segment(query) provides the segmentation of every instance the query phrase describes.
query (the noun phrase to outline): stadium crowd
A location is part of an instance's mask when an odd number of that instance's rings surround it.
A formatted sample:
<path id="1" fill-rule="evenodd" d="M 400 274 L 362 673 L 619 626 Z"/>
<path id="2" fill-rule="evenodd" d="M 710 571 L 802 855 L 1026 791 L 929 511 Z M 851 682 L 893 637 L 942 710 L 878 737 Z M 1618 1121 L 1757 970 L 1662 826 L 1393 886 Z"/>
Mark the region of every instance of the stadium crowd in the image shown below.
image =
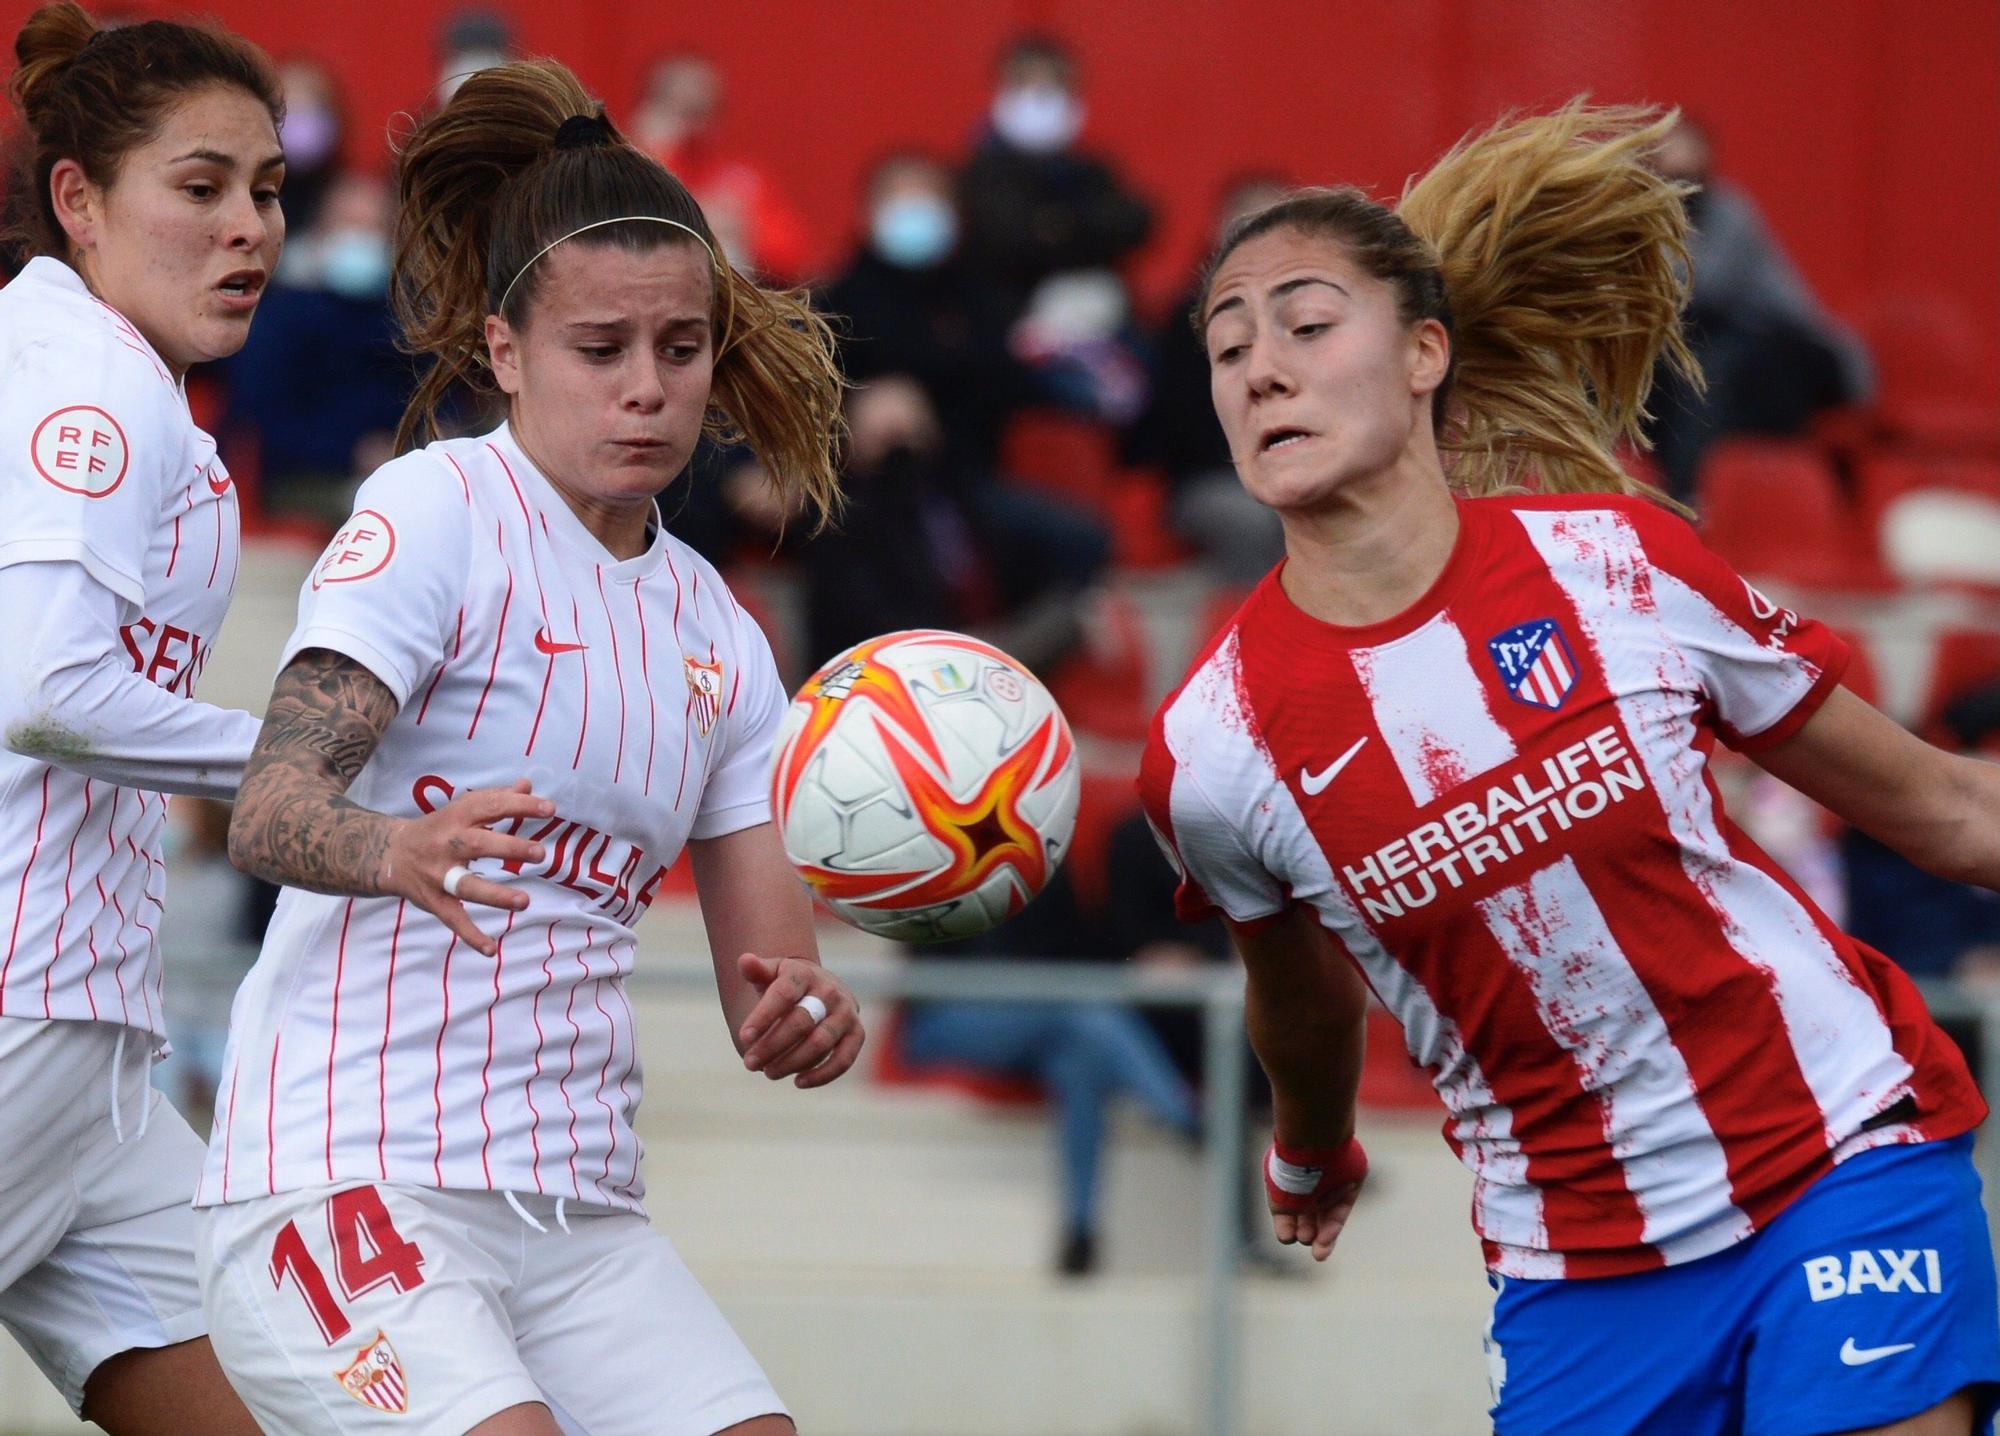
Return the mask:
<path id="1" fill-rule="evenodd" d="M 817 273 L 803 220 L 755 156 L 733 153 L 720 136 L 728 76 L 692 52 L 661 57 L 621 129 L 687 183 L 733 261 L 767 281 L 807 287 L 839 328 L 848 379 L 844 521 L 819 534 L 786 508 L 753 452 L 707 444 L 665 507 L 674 531 L 751 593 L 790 590 L 802 620 L 771 638 L 790 682 L 851 643 L 894 628 L 939 627 L 980 632 L 1046 676 L 1098 760 L 1070 867 L 1033 909 L 983 940 L 918 953 L 925 961 L 1025 955 L 1178 963 L 1223 960 L 1220 926 L 1192 930 L 1168 919 L 1171 875 L 1148 839 L 1128 780 L 1147 713 L 1167 683 L 1127 580 L 1171 578 L 1204 594 L 1181 658 L 1283 554 L 1276 517 L 1242 491 L 1209 402 L 1208 362 L 1188 323 L 1198 281 L 1162 313 L 1138 305 L 1121 270 L 1154 230 L 1154 211 L 1109 156 L 1082 144 L 1088 74 L 1060 38 L 1028 34 L 996 56 L 991 94 L 968 102 L 969 135 L 961 153 L 892 152 L 866 175 L 862 231 L 839 264 Z M 2000 496 L 2000 420 L 1930 391 L 1916 403 L 1898 369 L 1936 330 L 1912 340 L 1908 315 L 1864 338 L 1821 307 L 1746 193 L 1716 173 L 1717 140 L 1690 118 L 1656 154 L 1659 171 L 1687 182 L 1696 234 L 1691 338 L 1708 380 L 1705 392 L 1667 376 L 1655 395 L 1654 452 L 1630 461 L 1703 518 L 1714 547 L 1776 593 L 1833 592 L 1821 611 L 1865 627 L 1866 602 L 1923 588 L 1964 598 L 1970 618 L 1943 630 L 1915 664 L 1901 658 L 1898 717 L 1961 750 L 2000 754 L 2000 545 Z M 247 345 L 189 385 L 244 495 L 246 531 L 317 542 L 346 516 L 356 484 L 387 459 L 416 367 L 397 347 L 389 294 L 396 215 L 386 152 L 350 132 L 338 75 L 308 56 L 283 64 L 288 243 Z M 1037 1083 L 1055 1109 L 1066 1181 L 1061 1269 L 1080 1274 L 1095 1266 L 1093 1214 L 1105 1103 L 1124 1092 L 1173 1131 L 1194 1135 L 1200 1043 L 1170 1020 L 1121 1010 L 938 1004 L 902 1015 L 895 1071 L 938 1067 Z M 1740 761 L 1729 769 L 1757 835 L 1849 930 L 1921 976 L 2000 982 L 2000 897 L 1930 877 Z M 186 803 L 183 867 L 197 874 L 218 950 L 259 936 L 271 905 L 223 860 L 217 808 Z M 458 16 L 439 39 L 445 82 L 515 51 L 506 21 L 476 10 Z M 1220 229 L 1309 175 L 1242 173 L 1221 190 L 1213 218 Z M 183 1045 L 197 1105 L 202 1064 L 217 1059 L 214 1014 L 187 1012 Z"/>

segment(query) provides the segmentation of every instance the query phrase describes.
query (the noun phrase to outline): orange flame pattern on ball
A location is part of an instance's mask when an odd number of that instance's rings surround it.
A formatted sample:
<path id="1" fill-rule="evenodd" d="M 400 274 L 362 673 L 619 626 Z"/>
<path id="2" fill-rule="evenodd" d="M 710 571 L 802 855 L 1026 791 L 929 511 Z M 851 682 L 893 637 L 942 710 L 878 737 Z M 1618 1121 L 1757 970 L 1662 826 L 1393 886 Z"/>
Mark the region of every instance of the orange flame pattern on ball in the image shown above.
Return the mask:
<path id="1" fill-rule="evenodd" d="M 832 673 L 853 665 L 860 670 L 849 687 L 838 695 L 816 694 L 806 723 L 788 744 L 778 766 L 773 786 L 779 809 L 779 822 L 790 808 L 798 784 L 820 744 L 833 727 L 845 702 L 858 697 L 872 702 L 921 744 L 925 752 L 942 768 L 944 760 L 933 739 L 916 700 L 895 671 L 871 660 L 884 648 L 913 636 L 900 632 L 875 639 L 850 651 L 838 664 L 830 664 L 814 676 L 813 682 L 820 682 Z"/>
<path id="2" fill-rule="evenodd" d="M 1011 866 L 1021 879 L 1008 911 L 1017 911 L 1048 879 L 1048 859 L 1040 836 L 1019 810 L 1020 799 L 1037 785 L 1034 779 L 1053 750 L 1059 754 L 1069 743 L 1060 718 L 1052 715 L 967 800 L 959 801 L 888 725 L 878 722 L 880 737 L 920 819 L 952 856 L 945 866 L 931 873 L 841 873 L 815 866 L 800 868 L 804 878 L 823 899 L 847 901 L 863 907 L 918 907 L 948 902 L 974 892 L 1002 866 Z M 1045 783 L 1061 766 L 1052 762 L 1043 777 Z M 901 884 L 923 879 L 907 889 Z"/>

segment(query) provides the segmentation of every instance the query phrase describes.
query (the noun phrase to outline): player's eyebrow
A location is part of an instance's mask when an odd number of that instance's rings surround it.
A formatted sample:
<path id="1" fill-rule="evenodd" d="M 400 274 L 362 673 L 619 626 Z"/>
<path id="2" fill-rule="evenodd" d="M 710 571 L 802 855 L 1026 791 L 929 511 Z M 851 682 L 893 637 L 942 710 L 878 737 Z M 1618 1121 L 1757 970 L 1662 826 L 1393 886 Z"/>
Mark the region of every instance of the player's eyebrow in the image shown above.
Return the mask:
<path id="1" fill-rule="evenodd" d="M 1282 299 L 1305 286 L 1317 284 L 1331 288 L 1346 298 L 1351 298 L 1349 292 L 1336 281 L 1316 275 L 1308 275 L 1285 281 L 1272 287 L 1268 292 L 1272 299 Z M 1215 305 L 1205 317 L 1203 323 L 1204 329 L 1220 314 L 1231 309 L 1244 307 L 1245 301 L 1241 295 L 1235 295 Z"/>
<path id="2" fill-rule="evenodd" d="M 210 163 L 226 170 L 235 170 L 238 166 L 234 157 L 214 149 L 199 148 L 175 157 L 171 163 L 198 161 Z M 285 156 L 280 152 L 268 156 L 257 164 L 255 168 L 258 173 L 285 166 Z"/>
<path id="3" fill-rule="evenodd" d="M 629 329 L 635 323 L 630 317 L 586 319 L 569 321 L 565 327 L 572 332 L 599 333 L 616 333 Z M 707 315 L 692 314 L 670 318 L 665 325 L 670 328 L 708 328 L 710 321 Z"/>

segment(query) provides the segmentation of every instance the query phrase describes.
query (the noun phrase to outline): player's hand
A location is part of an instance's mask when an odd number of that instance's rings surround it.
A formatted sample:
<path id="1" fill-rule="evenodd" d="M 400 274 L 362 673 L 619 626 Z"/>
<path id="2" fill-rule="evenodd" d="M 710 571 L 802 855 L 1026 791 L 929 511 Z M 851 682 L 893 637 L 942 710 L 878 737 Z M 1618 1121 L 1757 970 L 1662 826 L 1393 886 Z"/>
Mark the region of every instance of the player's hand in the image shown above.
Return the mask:
<path id="1" fill-rule="evenodd" d="M 498 954 L 498 941 L 483 934 L 465 909 L 468 902 L 517 912 L 528 907 L 527 893 L 474 873 L 458 879 L 455 896 L 445 889 L 450 870 L 483 858 L 526 864 L 544 860 L 542 844 L 511 834 L 492 831 L 493 825 L 513 820 L 553 816 L 554 802 L 532 794 L 529 780 L 521 779 L 508 789 L 480 789 L 463 792 L 435 811 L 418 818 L 398 821 L 390 833 L 382 891 L 402 897 L 436 916 L 464 942 L 489 957 Z"/>
<path id="2" fill-rule="evenodd" d="M 796 957 L 770 959 L 746 952 L 737 959 L 742 978 L 761 994 L 737 1036 L 746 1067 L 775 1080 L 790 1076 L 801 1090 L 828 1084 L 852 1067 L 866 1040 L 858 1004 L 851 992 L 819 963 Z M 808 995 L 824 1006 L 825 1016 L 816 1022 L 809 1005 L 800 1005 Z"/>
<path id="3" fill-rule="evenodd" d="M 1310 1245 L 1315 1261 L 1326 1261 L 1356 1202 L 1368 1170 L 1366 1154 L 1357 1139 L 1351 1139 L 1344 1147 L 1329 1149 L 1294 1148 L 1275 1141 L 1265 1154 L 1264 1179 L 1276 1237 L 1280 1243 Z"/>

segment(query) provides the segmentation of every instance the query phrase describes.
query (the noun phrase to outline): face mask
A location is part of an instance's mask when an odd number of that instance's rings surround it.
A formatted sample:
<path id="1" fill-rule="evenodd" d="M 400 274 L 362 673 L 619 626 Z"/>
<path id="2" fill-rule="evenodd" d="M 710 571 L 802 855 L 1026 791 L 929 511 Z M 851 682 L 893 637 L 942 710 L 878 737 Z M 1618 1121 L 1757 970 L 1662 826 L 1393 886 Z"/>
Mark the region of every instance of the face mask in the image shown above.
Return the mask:
<path id="1" fill-rule="evenodd" d="M 304 108 L 286 114 L 279 134 L 287 165 L 295 169 L 317 169 L 332 156 L 338 145 L 340 137 L 338 122 L 330 111 L 316 108 Z"/>
<path id="2" fill-rule="evenodd" d="M 939 197 L 928 195 L 907 195 L 888 200 L 875 211 L 871 223 L 872 242 L 879 255 L 890 264 L 903 268 L 923 269 L 935 266 L 950 254 L 957 236 L 957 218 L 951 206 Z"/>
<path id="3" fill-rule="evenodd" d="M 1065 90 L 1038 85 L 1001 91 L 993 102 L 992 121 L 996 132 L 1011 146 L 1034 153 L 1052 153 L 1068 147 L 1080 131 L 1084 118 L 1084 106 Z"/>
<path id="4" fill-rule="evenodd" d="M 391 272 L 389 245 L 381 236 L 360 229 L 332 233 L 321 248 L 321 279 L 328 289 L 344 297 L 357 300 L 377 299 L 386 294 Z"/>

